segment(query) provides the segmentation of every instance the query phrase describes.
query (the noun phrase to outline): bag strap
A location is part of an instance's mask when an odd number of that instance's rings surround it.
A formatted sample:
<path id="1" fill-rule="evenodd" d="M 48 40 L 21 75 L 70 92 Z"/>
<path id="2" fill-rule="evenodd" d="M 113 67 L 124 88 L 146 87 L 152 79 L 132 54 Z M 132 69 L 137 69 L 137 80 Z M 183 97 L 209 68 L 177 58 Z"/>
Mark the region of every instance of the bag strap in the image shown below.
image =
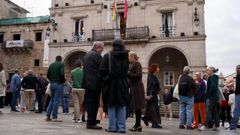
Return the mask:
<path id="1" fill-rule="evenodd" d="M 109 59 L 109 74 L 111 74 L 111 52 L 108 53 Z"/>

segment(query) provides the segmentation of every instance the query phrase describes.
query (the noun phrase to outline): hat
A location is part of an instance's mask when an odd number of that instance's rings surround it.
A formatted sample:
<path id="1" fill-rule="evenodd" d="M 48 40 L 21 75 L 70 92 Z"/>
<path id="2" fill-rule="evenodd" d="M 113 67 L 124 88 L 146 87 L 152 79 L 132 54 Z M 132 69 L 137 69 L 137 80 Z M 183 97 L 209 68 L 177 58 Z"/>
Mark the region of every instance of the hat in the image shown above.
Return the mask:
<path id="1" fill-rule="evenodd" d="M 240 64 L 235 67 L 238 69 L 240 68 Z"/>

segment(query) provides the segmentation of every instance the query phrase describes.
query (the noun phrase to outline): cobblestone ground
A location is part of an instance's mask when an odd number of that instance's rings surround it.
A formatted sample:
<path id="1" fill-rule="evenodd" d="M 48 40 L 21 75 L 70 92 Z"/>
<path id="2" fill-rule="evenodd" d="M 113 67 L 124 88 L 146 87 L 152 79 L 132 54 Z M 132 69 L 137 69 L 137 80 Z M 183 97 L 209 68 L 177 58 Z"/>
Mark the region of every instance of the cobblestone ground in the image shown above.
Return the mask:
<path id="1" fill-rule="evenodd" d="M 72 123 L 72 114 L 67 115 L 59 114 L 59 118 L 64 121 L 60 123 L 48 122 L 44 122 L 45 114 L 36 114 L 31 112 L 29 113 L 21 113 L 9 112 L 10 108 L 5 108 L 0 116 L 0 135 L 111 135 L 112 133 L 108 133 L 104 130 L 107 126 L 107 120 L 102 121 L 100 125 L 104 128 L 103 130 L 98 131 L 94 130 L 89 130 L 85 128 L 85 123 L 80 123 L 78 124 Z M 143 126 L 143 132 L 139 133 L 134 133 L 127 131 L 126 135 L 240 135 L 240 129 L 235 132 L 231 131 L 227 131 L 223 128 L 220 129 L 220 131 L 213 131 L 209 130 L 203 131 L 194 130 L 192 131 L 186 130 L 182 130 L 178 129 L 178 120 L 174 119 L 171 121 L 163 119 L 163 129 L 153 129 L 150 127 Z M 134 118 L 129 118 L 127 121 L 127 127 L 130 128 L 134 122 Z M 115 135 L 117 133 L 113 133 Z"/>

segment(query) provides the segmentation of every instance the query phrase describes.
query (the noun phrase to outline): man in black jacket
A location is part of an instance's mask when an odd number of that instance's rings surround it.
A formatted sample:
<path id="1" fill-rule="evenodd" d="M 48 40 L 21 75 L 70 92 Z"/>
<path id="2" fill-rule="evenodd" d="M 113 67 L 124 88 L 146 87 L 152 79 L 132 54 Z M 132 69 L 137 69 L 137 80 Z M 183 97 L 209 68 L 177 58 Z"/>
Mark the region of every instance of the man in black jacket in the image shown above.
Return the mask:
<path id="1" fill-rule="evenodd" d="M 93 45 L 93 49 L 89 52 L 88 52 L 84 58 L 83 65 L 84 66 L 83 70 L 84 74 L 83 81 L 83 87 L 86 91 L 85 96 L 86 99 L 84 100 L 86 101 L 88 117 L 87 124 L 86 128 L 91 129 L 102 129 L 102 127 L 97 126 L 96 123 L 96 117 L 99 105 L 99 100 L 101 91 L 99 88 L 99 71 L 100 65 L 102 61 L 102 57 L 101 54 L 103 51 L 104 44 L 101 42 L 94 42 Z"/>
<path id="2" fill-rule="evenodd" d="M 235 108 L 233 113 L 233 117 L 232 121 L 230 125 L 230 130 L 236 130 L 240 115 L 240 65 L 237 65 L 236 68 L 237 75 L 236 76 L 236 81 L 235 96 Z"/>
<path id="3" fill-rule="evenodd" d="M 24 88 L 24 92 L 25 98 L 27 112 L 28 110 L 29 112 L 32 107 L 35 95 L 35 91 L 37 87 L 37 85 L 41 85 L 40 84 L 36 76 L 35 77 L 33 71 L 29 70 L 27 74 L 28 75 L 24 77 L 21 84 L 22 84 L 22 87 Z"/>

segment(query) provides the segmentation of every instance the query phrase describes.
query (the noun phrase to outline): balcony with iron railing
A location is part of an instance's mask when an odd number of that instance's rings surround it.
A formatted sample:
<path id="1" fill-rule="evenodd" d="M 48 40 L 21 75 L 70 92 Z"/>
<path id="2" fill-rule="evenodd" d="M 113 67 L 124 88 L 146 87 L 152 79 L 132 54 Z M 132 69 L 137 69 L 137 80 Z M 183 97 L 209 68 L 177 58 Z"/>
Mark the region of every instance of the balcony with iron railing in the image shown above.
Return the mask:
<path id="1" fill-rule="evenodd" d="M 168 26 L 162 25 L 164 26 L 160 27 L 160 34 L 161 32 L 160 36 L 163 37 L 171 37 L 175 36 L 175 31 L 176 27 L 174 26 Z"/>
<path id="2" fill-rule="evenodd" d="M 15 52 L 28 52 L 33 48 L 34 42 L 31 40 L 13 40 L 11 41 L 6 41 L 1 44 L 0 44 L 2 49 L 6 51 Z"/>
<path id="3" fill-rule="evenodd" d="M 147 26 L 143 27 L 134 27 L 130 28 L 114 29 L 108 29 L 96 30 L 92 30 L 92 40 L 95 41 L 105 41 L 114 40 L 116 38 L 120 38 L 124 40 L 130 40 L 134 41 L 139 40 L 144 40 L 148 41 L 149 39 L 149 27 Z"/>

